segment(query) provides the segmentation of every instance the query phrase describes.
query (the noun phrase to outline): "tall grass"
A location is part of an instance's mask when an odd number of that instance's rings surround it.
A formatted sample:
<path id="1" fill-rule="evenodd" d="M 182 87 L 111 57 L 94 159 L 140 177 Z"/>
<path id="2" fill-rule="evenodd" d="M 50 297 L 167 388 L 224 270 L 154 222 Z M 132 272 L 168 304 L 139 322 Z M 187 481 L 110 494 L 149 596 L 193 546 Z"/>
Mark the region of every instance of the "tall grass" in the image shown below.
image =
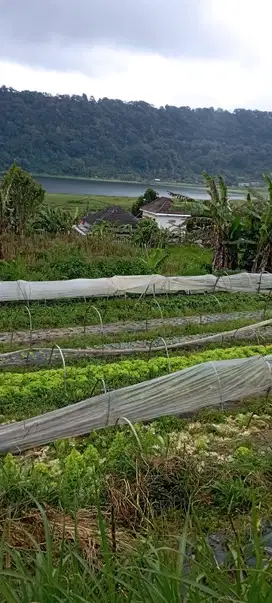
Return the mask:
<path id="1" fill-rule="evenodd" d="M 57 541 L 53 536 L 44 510 L 39 506 L 39 511 L 43 520 L 43 530 L 44 536 L 42 544 L 32 536 L 29 549 L 18 549 L 8 544 L 8 530 L 3 535 L 0 550 L 0 603 L 51 603 L 55 602 L 72 603 L 160 603 L 220 603 L 271 603 L 271 582 L 272 576 L 271 565 L 266 555 L 258 527 L 258 518 L 253 511 L 251 541 L 243 547 L 235 531 L 224 563 L 219 564 L 203 533 L 198 533 L 196 537 L 189 539 L 188 535 L 191 525 L 188 516 L 185 521 L 183 530 L 173 546 L 159 542 L 152 537 L 144 539 L 139 545 L 125 554 L 116 552 L 112 538 L 108 534 L 105 522 L 99 509 L 98 511 L 99 539 L 99 555 L 95 562 L 81 550 L 76 537 L 68 544 L 64 536 Z M 248 564 L 248 555 L 254 555 L 254 563 Z"/>
<path id="2" fill-rule="evenodd" d="M 53 280 L 57 278 L 78 278 L 82 277 L 97 278 L 105 276 L 113 276 L 117 274 L 145 274 L 154 271 L 152 264 L 146 261 L 147 257 L 146 250 L 135 246 L 132 240 L 118 238 L 112 233 L 106 233 L 102 236 L 95 236 L 83 237 L 73 232 L 72 233 L 53 236 L 49 234 L 34 234 L 30 236 L 22 235 L 19 239 L 10 234 L 2 239 L 4 261 L 0 262 L 0 280 L 15 280 L 19 279 L 32 280 Z M 160 264 L 159 271 L 167 275 L 181 274 L 185 275 L 206 274 L 208 266 L 211 262 L 211 251 L 207 249 L 200 249 L 194 245 L 171 246 L 165 254 L 165 260 Z M 103 262 L 105 266 L 103 271 Z"/>
<path id="3" fill-rule="evenodd" d="M 128 252 L 136 257 L 138 250 L 126 239 L 120 240 L 111 235 L 96 237 L 83 237 L 73 232 L 66 234 L 61 233 L 56 236 L 46 233 L 40 234 L 22 235 L 19 239 L 10 233 L 9 235 L 3 238 L 3 254 L 6 261 L 17 261 L 21 258 L 26 265 L 32 265 L 42 258 L 43 254 L 51 254 L 54 259 L 65 258 L 65 254 L 72 259 L 72 255 L 76 252 L 86 259 L 91 253 L 98 257 L 115 256 L 120 257 L 127 256 Z"/>

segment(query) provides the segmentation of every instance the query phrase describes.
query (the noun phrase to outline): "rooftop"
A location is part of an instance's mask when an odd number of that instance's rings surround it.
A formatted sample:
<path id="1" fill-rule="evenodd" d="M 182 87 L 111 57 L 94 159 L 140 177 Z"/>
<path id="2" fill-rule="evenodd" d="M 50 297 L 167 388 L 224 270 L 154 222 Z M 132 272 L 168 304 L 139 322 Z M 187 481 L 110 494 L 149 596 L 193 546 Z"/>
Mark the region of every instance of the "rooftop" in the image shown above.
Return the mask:
<path id="1" fill-rule="evenodd" d="M 109 206 L 97 212 L 90 213 L 83 218 L 83 222 L 86 222 L 90 225 L 103 221 L 114 223 L 122 225 L 130 225 L 136 227 L 138 223 L 138 219 L 129 212 L 118 206 Z"/>
<path id="2" fill-rule="evenodd" d="M 167 197 L 160 197 L 153 201 L 149 203 L 148 203 L 141 207 L 141 210 L 144 210 L 152 213 L 159 214 L 176 214 L 185 215 L 185 212 L 180 210 L 179 208 L 174 205 L 172 199 L 171 199 Z"/>

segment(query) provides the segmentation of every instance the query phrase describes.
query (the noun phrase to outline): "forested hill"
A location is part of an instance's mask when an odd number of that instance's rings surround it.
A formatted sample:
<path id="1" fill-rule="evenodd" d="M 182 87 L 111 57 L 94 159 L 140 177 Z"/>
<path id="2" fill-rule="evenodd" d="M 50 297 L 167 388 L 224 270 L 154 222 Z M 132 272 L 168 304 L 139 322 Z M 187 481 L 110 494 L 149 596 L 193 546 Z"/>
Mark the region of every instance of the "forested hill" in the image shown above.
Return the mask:
<path id="1" fill-rule="evenodd" d="M 201 180 L 201 173 L 205 170 L 213 174 L 221 173 L 229 182 L 260 180 L 262 172 L 270 172 L 272 168 L 272 112 L 266 112 L 237 109 L 233 113 L 220 109 L 216 110 L 212 108 L 196 109 L 168 106 L 157 109 L 145 102 L 125 102 L 104 98 L 97 101 L 86 96 L 52 95 L 26 91 L 19 92 L 3 86 L 0 90 L 0 171 L 4 170 L 15 160 L 28 170 L 38 173 L 124 178 L 153 178 L 194 181 Z"/>

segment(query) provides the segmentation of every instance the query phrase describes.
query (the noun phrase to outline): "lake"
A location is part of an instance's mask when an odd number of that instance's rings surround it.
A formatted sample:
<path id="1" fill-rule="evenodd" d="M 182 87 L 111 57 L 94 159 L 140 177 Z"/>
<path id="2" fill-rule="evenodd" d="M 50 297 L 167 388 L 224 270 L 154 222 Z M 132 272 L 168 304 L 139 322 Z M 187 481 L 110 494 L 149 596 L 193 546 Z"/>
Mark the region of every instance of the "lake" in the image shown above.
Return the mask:
<path id="1" fill-rule="evenodd" d="M 110 182 L 99 180 L 83 180 L 77 179 L 48 177 L 42 176 L 36 176 L 36 180 L 40 182 L 48 193 L 61 194 L 59 193 L 79 195 L 112 196 L 137 197 L 143 194 L 147 187 L 152 187 L 162 196 L 169 196 L 169 191 L 188 196 L 192 198 L 199 199 L 209 198 L 204 188 L 199 187 L 192 185 L 167 185 L 156 182 L 144 183 L 114 182 Z M 245 192 L 241 191 L 241 193 L 231 193 L 232 199 L 241 199 L 245 198 Z"/>

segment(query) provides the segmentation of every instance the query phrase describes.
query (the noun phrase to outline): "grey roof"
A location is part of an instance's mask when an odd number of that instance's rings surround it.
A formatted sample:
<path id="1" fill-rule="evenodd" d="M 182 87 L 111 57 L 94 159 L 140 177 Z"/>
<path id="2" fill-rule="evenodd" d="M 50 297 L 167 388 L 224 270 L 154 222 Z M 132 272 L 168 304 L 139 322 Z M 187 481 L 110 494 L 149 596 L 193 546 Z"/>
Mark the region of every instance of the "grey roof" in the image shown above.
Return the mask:
<path id="1" fill-rule="evenodd" d="M 90 225 L 103 221 L 114 223 L 122 225 L 131 225 L 132 227 L 136 227 L 138 223 L 138 219 L 129 212 L 118 206 L 109 206 L 100 211 L 89 214 L 82 219 Z"/>
<path id="2" fill-rule="evenodd" d="M 167 214 L 177 214 L 184 215 L 184 211 L 179 210 L 177 207 L 173 206 L 173 200 L 167 197 L 160 197 L 155 200 L 149 203 L 148 203 L 141 207 L 141 210 L 144 210 L 149 211 L 156 214 L 158 213 Z"/>

